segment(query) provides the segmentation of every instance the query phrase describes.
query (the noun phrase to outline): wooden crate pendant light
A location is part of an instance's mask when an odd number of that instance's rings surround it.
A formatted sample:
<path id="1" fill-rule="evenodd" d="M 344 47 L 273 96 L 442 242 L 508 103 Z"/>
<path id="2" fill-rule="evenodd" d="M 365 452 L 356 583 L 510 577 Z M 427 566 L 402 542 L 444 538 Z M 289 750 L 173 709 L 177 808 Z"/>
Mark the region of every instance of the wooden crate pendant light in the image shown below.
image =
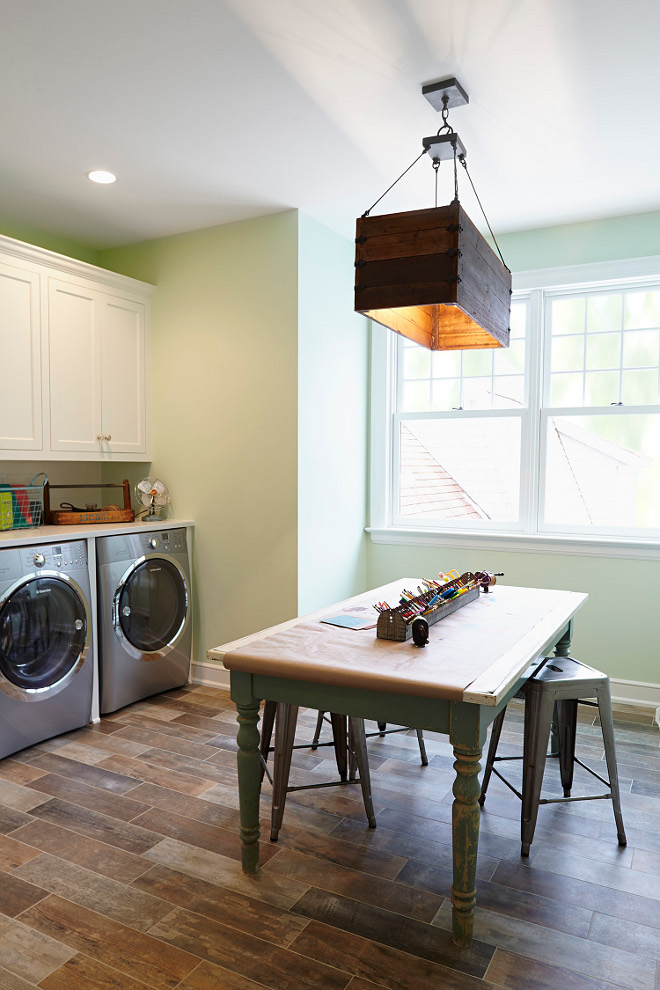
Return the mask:
<path id="1" fill-rule="evenodd" d="M 423 150 L 417 161 L 426 153 L 431 155 L 436 176 L 442 159 L 454 159 L 455 199 L 447 206 L 372 217 L 369 210 L 356 221 L 356 257 L 355 310 L 411 340 L 432 350 L 443 350 L 505 347 L 509 345 L 511 273 L 466 214 L 458 199 L 457 160 L 467 170 L 465 150 L 458 136 L 446 121 L 449 108 L 469 102 L 467 96 L 454 78 L 422 88 L 423 93 L 437 109 L 442 109 L 444 123 L 437 135 L 423 139 Z"/>

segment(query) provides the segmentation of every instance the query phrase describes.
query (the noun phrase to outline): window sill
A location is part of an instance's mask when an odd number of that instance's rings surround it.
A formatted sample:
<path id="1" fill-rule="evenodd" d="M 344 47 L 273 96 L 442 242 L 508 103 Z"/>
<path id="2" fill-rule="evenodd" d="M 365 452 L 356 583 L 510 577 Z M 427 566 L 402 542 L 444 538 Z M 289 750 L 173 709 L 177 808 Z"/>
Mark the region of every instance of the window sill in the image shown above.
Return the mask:
<path id="1" fill-rule="evenodd" d="M 439 530 L 393 527 L 387 528 L 367 527 L 366 531 L 374 544 L 424 546 L 440 546 L 466 549 L 493 550 L 524 553 L 537 553 L 614 558 L 641 559 L 660 559 L 660 540 L 619 539 L 576 535 L 567 536 L 519 534 L 512 534 L 482 531 L 460 532 L 453 530 Z"/>

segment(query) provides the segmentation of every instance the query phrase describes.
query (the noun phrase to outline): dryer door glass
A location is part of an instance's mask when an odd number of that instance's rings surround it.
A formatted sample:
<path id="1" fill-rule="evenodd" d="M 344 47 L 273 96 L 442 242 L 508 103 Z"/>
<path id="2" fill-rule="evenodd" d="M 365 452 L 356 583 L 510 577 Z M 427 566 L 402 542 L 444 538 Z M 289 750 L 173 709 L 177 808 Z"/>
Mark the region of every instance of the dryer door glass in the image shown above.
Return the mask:
<path id="1" fill-rule="evenodd" d="M 0 610 L 0 671 L 9 682 L 24 690 L 34 690 L 53 687 L 75 667 L 85 646 L 87 631 L 85 608 L 76 591 L 64 581 L 45 577 L 31 579 L 11 594 Z"/>
<path id="2" fill-rule="evenodd" d="M 124 635 L 132 646 L 144 653 L 156 652 L 172 644 L 180 632 L 186 616 L 187 604 L 187 593 L 184 581 L 177 568 L 167 558 L 152 558 L 139 565 L 130 575 L 124 585 L 119 598 L 119 621 Z"/>

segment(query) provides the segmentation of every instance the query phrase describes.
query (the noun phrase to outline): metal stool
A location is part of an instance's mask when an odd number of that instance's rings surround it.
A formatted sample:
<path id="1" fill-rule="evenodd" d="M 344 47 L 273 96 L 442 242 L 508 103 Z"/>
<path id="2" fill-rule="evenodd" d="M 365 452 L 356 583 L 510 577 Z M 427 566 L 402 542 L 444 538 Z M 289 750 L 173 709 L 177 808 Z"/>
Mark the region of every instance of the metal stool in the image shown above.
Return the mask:
<path id="1" fill-rule="evenodd" d="M 409 727 L 400 727 L 392 729 L 387 729 L 386 724 L 378 722 L 378 732 L 366 733 L 366 738 L 400 732 L 409 732 Z M 319 710 L 318 714 L 316 728 L 311 747 L 314 750 L 320 745 L 319 740 L 323 722 L 325 719 L 325 712 Z M 424 767 L 428 765 L 428 760 L 422 730 L 418 729 L 416 731 L 420 752 L 421 763 Z M 330 715 L 331 720 L 335 716 Z"/>
<path id="2" fill-rule="evenodd" d="M 265 771 L 273 786 L 270 841 L 277 841 L 282 822 L 287 793 L 293 791 L 355 783 L 360 784 L 369 827 L 376 828 L 376 822 L 371 795 L 369 767 L 363 719 L 351 716 L 333 716 L 334 743 L 340 776 L 340 780 L 295 786 L 288 784 L 293 749 L 298 747 L 294 743 L 298 712 L 298 706 L 281 703 L 267 702 L 268 711 L 264 711 L 261 748 L 262 758 L 262 778 Z M 275 737 L 273 769 L 272 778 L 267 767 L 267 757 L 274 719 L 275 725 Z M 360 775 L 356 780 L 354 769 L 347 781 L 347 756 Z"/>
<path id="3" fill-rule="evenodd" d="M 524 744 L 522 757 L 497 757 L 496 752 L 503 724 L 506 708 L 498 715 L 493 725 L 479 803 L 483 806 L 491 773 L 495 773 L 522 801 L 521 832 L 521 856 L 528 856 L 534 833 L 540 804 L 601 799 L 612 799 L 619 844 L 625 846 L 626 840 L 620 804 L 609 680 L 608 676 L 572 658 L 566 657 L 551 657 L 541 669 L 527 681 L 522 691 L 525 699 Z M 578 703 L 598 708 L 603 738 L 609 781 L 603 778 L 576 757 L 575 750 Z M 542 783 L 555 706 L 559 747 L 558 755 L 564 798 L 541 798 Z M 611 789 L 605 794 L 570 797 L 575 762 Z M 509 759 L 523 759 L 522 794 L 494 768 L 494 763 Z M 595 702 L 583 699 L 596 698 Z"/>

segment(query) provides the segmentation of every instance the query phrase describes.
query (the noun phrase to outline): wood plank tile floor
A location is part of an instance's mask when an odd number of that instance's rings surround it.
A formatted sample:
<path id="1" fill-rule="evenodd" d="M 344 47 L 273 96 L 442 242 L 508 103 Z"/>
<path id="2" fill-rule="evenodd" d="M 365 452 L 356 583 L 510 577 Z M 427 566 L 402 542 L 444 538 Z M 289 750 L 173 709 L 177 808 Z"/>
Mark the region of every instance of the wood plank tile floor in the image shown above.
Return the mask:
<path id="1" fill-rule="evenodd" d="M 348 786 L 290 793 L 278 844 L 267 842 L 270 788 L 265 782 L 262 797 L 262 871 L 251 879 L 240 872 L 235 755 L 235 713 L 226 691 L 194 686 L 151 698 L 102 719 L 101 723 L 43 743 L 0 762 L 0 990 L 294 990 L 487 990 L 660 990 L 660 734 L 651 710 L 621 707 L 614 714 L 628 848 L 618 848 L 610 801 L 542 806 L 530 859 L 520 859 L 519 802 L 494 778 L 482 814 L 475 941 L 468 952 L 453 947 L 450 935 L 452 753 L 446 737 L 425 734 L 431 765 L 422 769 L 414 733 L 397 733 L 368 740 L 378 829 L 368 830 L 358 788 Z M 333 776 L 332 749 L 295 750 L 291 783 L 310 783 Z M 604 767 L 600 730 L 590 714 L 579 722 L 579 751 L 586 762 Z M 511 704 L 500 744 L 501 755 L 520 751 L 523 710 Z M 301 713 L 298 742 L 311 739 L 317 713 Z M 574 794 L 603 789 L 578 768 Z M 559 794 L 557 762 L 550 760 L 545 785 Z"/>

